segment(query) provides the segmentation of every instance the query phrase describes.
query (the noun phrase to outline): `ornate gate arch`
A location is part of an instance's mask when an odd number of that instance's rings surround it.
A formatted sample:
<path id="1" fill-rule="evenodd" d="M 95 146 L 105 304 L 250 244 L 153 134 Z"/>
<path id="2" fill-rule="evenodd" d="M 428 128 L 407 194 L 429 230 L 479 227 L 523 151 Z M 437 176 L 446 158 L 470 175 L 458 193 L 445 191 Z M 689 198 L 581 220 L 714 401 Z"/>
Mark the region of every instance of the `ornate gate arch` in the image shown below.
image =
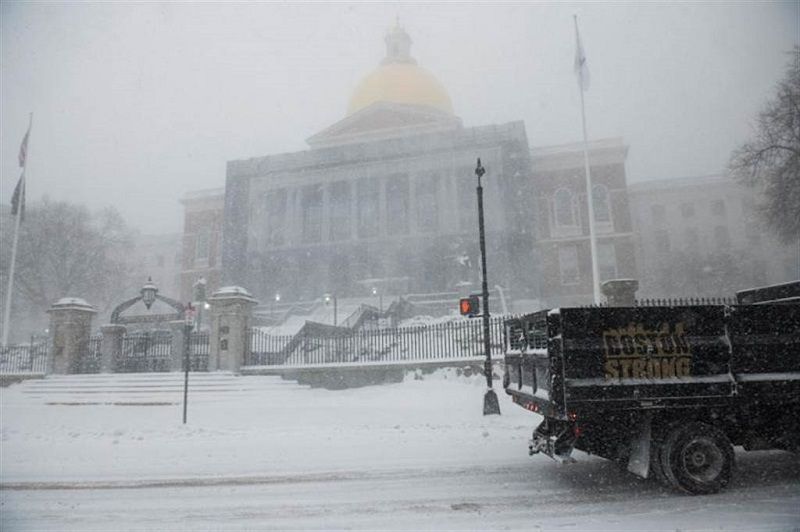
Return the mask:
<path id="1" fill-rule="evenodd" d="M 111 325 L 120 333 L 118 347 L 113 354 L 112 367 L 115 372 L 161 372 L 176 369 L 173 357 L 173 347 L 176 343 L 173 331 L 175 323 L 183 320 L 186 308 L 178 301 L 158 294 L 158 287 L 153 283 L 152 278 L 148 278 L 139 295 L 123 302 L 111 312 Z M 124 313 L 141 301 L 148 311 L 157 300 L 168 306 L 172 312 L 125 315 Z"/>

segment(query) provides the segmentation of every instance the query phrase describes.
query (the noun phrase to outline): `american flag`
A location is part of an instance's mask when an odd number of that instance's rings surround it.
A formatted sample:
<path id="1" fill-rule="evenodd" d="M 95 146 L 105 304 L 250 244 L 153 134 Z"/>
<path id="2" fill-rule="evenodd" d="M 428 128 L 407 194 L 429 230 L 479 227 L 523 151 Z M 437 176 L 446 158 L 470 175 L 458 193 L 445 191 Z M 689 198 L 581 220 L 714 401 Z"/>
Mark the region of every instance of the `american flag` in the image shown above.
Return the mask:
<path id="1" fill-rule="evenodd" d="M 12 215 L 20 215 L 20 220 L 24 219 L 25 201 L 25 176 L 23 172 L 13 192 L 11 201 L 12 207 Z"/>
<path id="2" fill-rule="evenodd" d="M 21 145 L 18 157 L 20 167 L 24 167 L 26 162 L 28 141 L 30 132 L 30 127 L 24 137 Z"/>

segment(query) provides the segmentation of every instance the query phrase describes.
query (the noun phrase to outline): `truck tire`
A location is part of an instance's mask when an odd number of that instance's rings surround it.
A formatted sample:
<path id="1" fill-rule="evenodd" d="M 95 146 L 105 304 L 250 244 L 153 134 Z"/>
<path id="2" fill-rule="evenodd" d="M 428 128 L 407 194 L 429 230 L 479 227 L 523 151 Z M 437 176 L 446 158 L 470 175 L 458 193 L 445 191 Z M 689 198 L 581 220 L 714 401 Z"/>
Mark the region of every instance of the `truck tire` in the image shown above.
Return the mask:
<path id="1" fill-rule="evenodd" d="M 675 488 L 694 495 L 716 493 L 729 483 L 734 463 L 733 447 L 725 433 L 716 427 L 705 423 L 695 422 L 676 427 L 669 433 L 659 452 L 662 472 L 669 484 Z"/>

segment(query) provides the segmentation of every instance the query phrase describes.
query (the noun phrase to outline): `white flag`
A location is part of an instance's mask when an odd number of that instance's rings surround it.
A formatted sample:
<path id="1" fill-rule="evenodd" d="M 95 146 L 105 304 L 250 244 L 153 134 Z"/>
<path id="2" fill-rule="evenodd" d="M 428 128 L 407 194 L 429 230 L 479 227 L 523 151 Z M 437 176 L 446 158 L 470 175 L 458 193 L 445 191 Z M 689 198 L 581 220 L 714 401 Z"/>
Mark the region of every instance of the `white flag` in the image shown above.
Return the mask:
<path id="1" fill-rule="evenodd" d="M 574 65 L 574 69 L 578 79 L 578 83 L 581 90 L 586 91 L 588 90 L 590 82 L 590 76 L 586 57 L 583 49 L 578 30 L 577 21 L 577 16 L 575 17 L 576 39 L 576 52 Z"/>

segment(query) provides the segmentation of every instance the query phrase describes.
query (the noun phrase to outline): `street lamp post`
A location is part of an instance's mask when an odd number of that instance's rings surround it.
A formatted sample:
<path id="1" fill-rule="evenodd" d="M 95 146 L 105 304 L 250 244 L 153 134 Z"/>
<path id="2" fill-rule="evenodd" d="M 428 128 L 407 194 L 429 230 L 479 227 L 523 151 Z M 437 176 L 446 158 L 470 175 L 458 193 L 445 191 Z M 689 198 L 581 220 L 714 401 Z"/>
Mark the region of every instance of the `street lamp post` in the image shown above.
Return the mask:
<path id="1" fill-rule="evenodd" d="M 338 321 L 337 310 L 338 302 L 336 294 L 325 294 L 324 299 L 326 305 L 330 303 L 332 298 L 333 304 L 333 325 L 336 326 L 338 325 Z"/>
<path id="2" fill-rule="evenodd" d="M 197 330 L 199 333 L 202 329 L 203 323 L 203 310 L 207 310 L 211 307 L 207 302 L 207 283 L 206 278 L 202 277 L 193 284 L 193 299 L 196 304 L 197 314 Z"/>
<path id="3" fill-rule="evenodd" d="M 383 313 L 382 304 L 382 293 L 379 293 L 377 287 L 373 287 L 372 290 L 372 295 L 374 296 L 378 295 L 379 299 L 379 313 L 381 314 Z"/>
<path id="4" fill-rule="evenodd" d="M 482 306 L 483 334 L 485 357 L 484 371 L 487 383 L 487 390 L 485 394 L 483 411 L 484 415 L 500 415 L 498 397 L 493 389 L 492 380 L 493 367 L 492 369 L 490 334 L 487 273 L 483 201 L 483 189 L 480 178 L 486 173 L 481 164 L 480 158 L 478 158 L 475 173 L 478 179 L 477 191 L 480 251 L 481 257 L 482 279 Z"/>
<path id="5" fill-rule="evenodd" d="M 278 325 L 278 321 L 275 315 L 275 305 L 280 302 L 281 298 L 281 295 L 277 292 L 274 296 L 272 303 L 271 316 L 272 319 L 274 323 L 274 325 Z"/>

